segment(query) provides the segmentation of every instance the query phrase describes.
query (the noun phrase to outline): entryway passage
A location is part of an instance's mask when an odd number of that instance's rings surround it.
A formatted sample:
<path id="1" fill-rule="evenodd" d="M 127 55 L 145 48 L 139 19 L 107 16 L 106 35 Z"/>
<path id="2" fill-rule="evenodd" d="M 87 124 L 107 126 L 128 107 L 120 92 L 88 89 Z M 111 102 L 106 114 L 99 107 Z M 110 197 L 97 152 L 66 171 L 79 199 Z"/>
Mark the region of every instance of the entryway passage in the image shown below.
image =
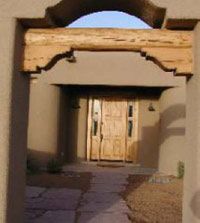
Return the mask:
<path id="1" fill-rule="evenodd" d="M 125 161 L 131 162 L 135 162 L 137 157 L 137 153 L 138 111 L 138 100 L 131 98 L 128 99 L 114 96 L 116 97 L 95 97 L 91 98 L 89 103 L 88 124 L 88 151 L 90 160 Z"/>
<path id="2" fill-rule="evenodd" d="M 31 187 L 27 187 L 26 200 L 26 223 L 109 223 L 113 222 L 118 223 L 129 223 L 131 222 L 128 217 L 130 211 L 122 197 L 121 194 L 126 188 L 128 175 L 135 173 L 152 173 L 152 170 L 145 170 L 140 168 L 128 167 L 116 168 L 98 167 L 94 165 L 89 165 L 84 164 L 80 165 L 73 165 L 65 167 L 65 172 L 77 173 L 84 172 L 91 172 L 93 176 L 90 183 L 90 187 L 87 191 L 83 191 L 75 189 L 61 188 L 51 188 Z"/>

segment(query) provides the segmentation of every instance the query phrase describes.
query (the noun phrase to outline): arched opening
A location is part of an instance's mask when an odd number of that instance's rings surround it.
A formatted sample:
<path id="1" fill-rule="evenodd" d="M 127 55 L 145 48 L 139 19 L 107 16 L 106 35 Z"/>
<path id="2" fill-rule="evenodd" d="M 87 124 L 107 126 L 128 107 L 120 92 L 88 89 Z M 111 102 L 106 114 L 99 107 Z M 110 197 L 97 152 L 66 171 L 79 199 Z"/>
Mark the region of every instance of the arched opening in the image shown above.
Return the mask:
<path id="1" fill-rule="evenodd" d="M 50 8 L 47 10 L 50 14 L 55 20 L 59 26 L 62 25 L 62 26 L 67 25 L 79 18 L 85 15 L 96 12 L 101 11 L 108 11 L 112 10 L 125 12 L 131 15 L 136 16 L 144 21 L 151 26 L 155 28 L 161 27 L 163 22 L 165 13 L 165 9 L 157 7 L 148 0 L 137 0 L 139 1 L 129 0 L 126 1 L 122 0 L 113 1 L 101 0 L 103 1 L 93 0 L 86 1 L 80 0 L 76 0 L 70 3 L 70 7 L 68 2 L 64 0 L 54 7 Z"/>
<path id="2" fill-rule="evenodd" d="M 164 22 L 164 18 L 166 13 L 166 9 L 153 4 L 151 0 L 108 0 L 76 0 L 72 1 L 62 0 L 54 6 L 48 7 L 46 10 L 46 14 L 44 19 L 22 19 L 23 24 L 27 27 L 35 28 L 48 27 L 64 27 L 70 24 L 83 16 L 85 16 L 92 13 L 104 11 L 118 11 L 126 13 L 135 16 L 139 18 L 145 22 L 150 26 L 154 28 L 161 28 Z"/>
<path id="3" fill-rule="evenodd" d="M 73 28 L 120 28 L 139 29 L 150 29 L 151 27 L 140 19 L 136 17 L 123 12 L 113 11 L 102 11 L 104 12 L 99 12 L 90 14 L 82 17 L 78 19 L 72 23 L 68 26 L 66 27 Z"/>

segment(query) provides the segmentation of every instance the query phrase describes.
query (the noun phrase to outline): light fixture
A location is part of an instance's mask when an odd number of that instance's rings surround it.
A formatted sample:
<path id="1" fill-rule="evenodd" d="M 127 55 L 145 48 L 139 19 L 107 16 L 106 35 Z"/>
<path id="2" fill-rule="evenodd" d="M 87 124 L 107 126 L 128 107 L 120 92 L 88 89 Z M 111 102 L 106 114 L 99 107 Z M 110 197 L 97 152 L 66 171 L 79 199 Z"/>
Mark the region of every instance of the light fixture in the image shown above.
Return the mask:
<path id="1" fill-rule="evenodd" d="M 154 107 L 152 101 L 149 105 L 148 110 L 152 112 L 155 111 L 156 111 Z"/>
<path id="2" fill-rule="evenodd" d="M 79 103 L 79 99 L 76 97 L 72 99 L 71 102 L 71 108 L 74 109 L 80 109 L 81 108 Z"/>

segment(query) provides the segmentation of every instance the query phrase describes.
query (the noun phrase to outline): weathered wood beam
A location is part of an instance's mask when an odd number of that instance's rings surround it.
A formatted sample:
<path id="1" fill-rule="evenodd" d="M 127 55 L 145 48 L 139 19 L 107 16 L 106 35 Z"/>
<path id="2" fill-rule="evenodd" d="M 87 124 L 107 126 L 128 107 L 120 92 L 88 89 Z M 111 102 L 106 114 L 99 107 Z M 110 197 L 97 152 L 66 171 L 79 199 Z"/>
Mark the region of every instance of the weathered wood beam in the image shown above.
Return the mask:
<path id="1" fill-rule="evenodd" d="M 151 29 L 153 30 L 141 30 L 119 29 L 78 29 L 61 28 L 57 29 L 29 29 L 25 35 L 25 50 L 23 70 L 26 72 L 36 72 L 41 69 L 45 69 L 57 55 L 63 56 L 73 50 L 92 51 L 128 51 L 141 52 L 142 55 L 153 60 L 162 67 L 165 71 L 173 71 L 178 75 L 191 75 L 193 70 L 192 42 L 193 34 L 191 31 L 181 31 L 159 30 Z"/>

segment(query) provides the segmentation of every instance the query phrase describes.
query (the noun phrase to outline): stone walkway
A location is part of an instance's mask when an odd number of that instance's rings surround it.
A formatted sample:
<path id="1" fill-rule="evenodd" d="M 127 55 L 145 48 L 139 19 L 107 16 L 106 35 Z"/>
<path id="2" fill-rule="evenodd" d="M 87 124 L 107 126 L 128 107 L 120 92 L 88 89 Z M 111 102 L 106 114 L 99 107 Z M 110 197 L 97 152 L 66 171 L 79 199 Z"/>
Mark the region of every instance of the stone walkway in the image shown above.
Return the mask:
<path id="1" fill-rule="evenodd" d="M 133 173 L 133 168 L 101 168 L 93 166 L 92 168 L 90 165 L 90 171 L 93 175 L 90 188 L 86 193 L 82 193 L 80 190 L 66 189 L 68 188 L 59 189 L 49 188 L 27 187 L 26 196 L 26 219 L 25 223 L 109 223 L 113 222 L 118 223 L 129 223 L 128 214 L 130 211 L 125 202 L 119 194 L 124 191 L 126 187 L 128 174 Z M 88 167 L 83 165 L 78 167 L 74 166 L 69 166 L 64 170 L 69 171 L 85 172 Z M 141 173 L 141 169 L 138 168 L 138 172 Z"/>
<path id="2" fill-rule="evenodd" d="M 110 172 L 101 172 L 92 174 L 94 175 L 91 183 L 91 187 L 89 191 L 83 195 L 80 206 L 78 210 L 80 217 L 78 223 L 109 223 L 113 222 L 118 223 L 129 223 L 128 217 L 129 209 L 119 193 L 125 190 L 127 182 L 126 180 L 128 176 L 127 174 L 114 173 Z"/>

